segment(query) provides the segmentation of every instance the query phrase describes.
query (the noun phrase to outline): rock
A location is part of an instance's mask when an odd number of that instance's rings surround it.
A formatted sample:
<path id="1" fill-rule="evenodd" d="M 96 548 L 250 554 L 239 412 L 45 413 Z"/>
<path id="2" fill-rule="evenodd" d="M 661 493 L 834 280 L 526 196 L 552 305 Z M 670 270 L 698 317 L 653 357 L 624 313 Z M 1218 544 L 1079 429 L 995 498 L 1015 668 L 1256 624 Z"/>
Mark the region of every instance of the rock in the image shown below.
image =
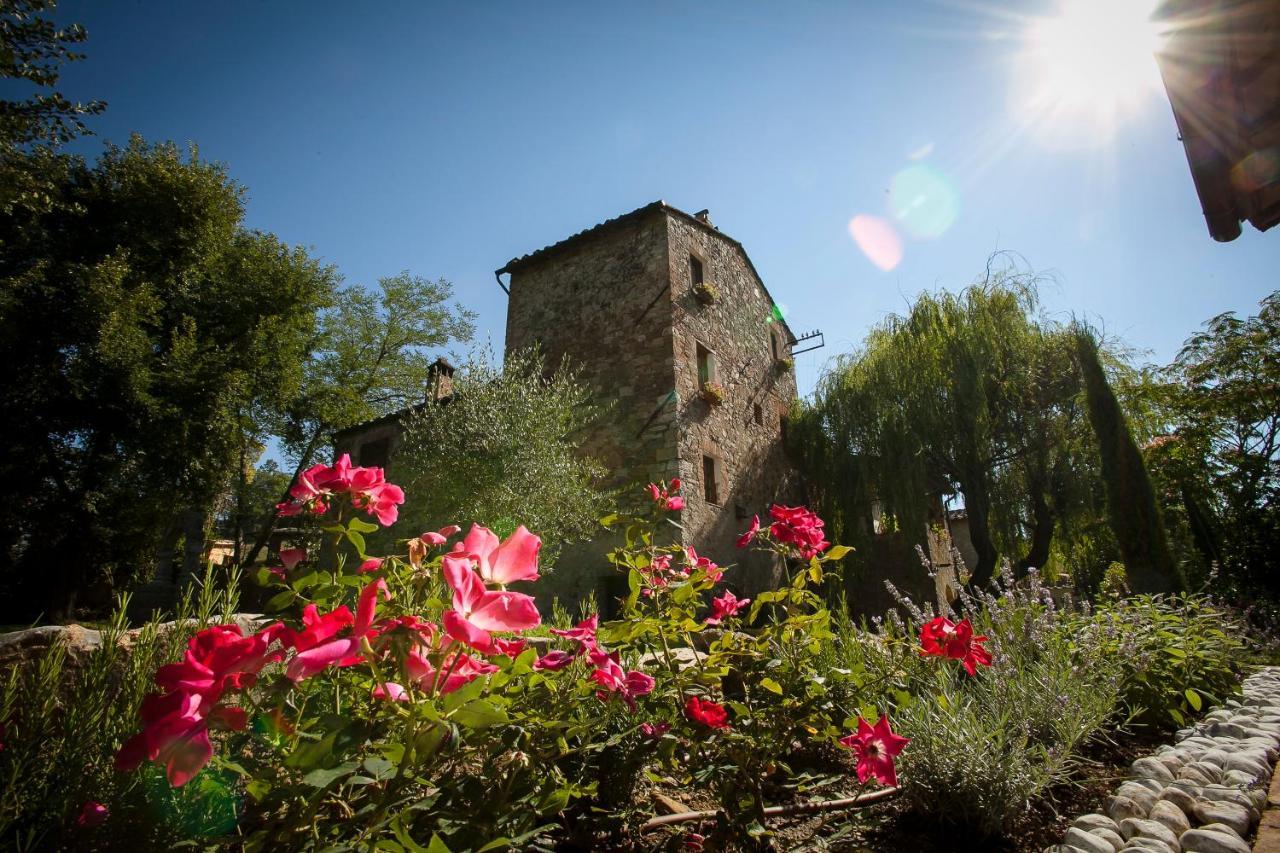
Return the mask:
<path id="1" fill-rule="evenodd" d="M 1209 765 L 1194 763 L 1183 767 L 1178 771 L 1177 779 L 1181 781 L 1186 781 L 1201 786 L 1213 784 L 1217 781 L 1216 777 L 1220 771 L 1214 768 L 1214 779 L 1199 768 Z"/>
<path id="2" fill-rule="evenodd" d="M 1127 851 L 1153 851 L 1153 853 L 1173 853 L 1173 849 L 1163 842 L 1152 838 L 1138 837 L 1134 837 L 1121 849 Z"/>
<path id="3" fill-rule="evenodd" d="M 1171 786 L 1163 790 L 1160 796 L 1160 801 L 1166 801 L 1171 803 L 1185 814 L 1190 814 L 1197 800 L 1195 796 L 1182 787 L 1176 786 Z"/>
<path id="4" fill-rule="evenodd" d="M 1200 790 L 1200 800 L 1205 801 L 1232 803 L 1256 811 L 1253 800 L 1249 793 L 1235 788 L 1207 787 Z"/>
<path id="5" fill-rule="evenodd" d="M 1225 751 L 1220 749 L 1211 749 L 1205 751 L 1200 757 L 1200 761 L 1206 762 L 1212 764 L 1221 770 L 1230 754 Z"/>
<path id="6" fill-rule="evenodd" d="M 1118 832 L 1107 829 L 1093 829 L 1090 833 L 1108 842 L 1114 853 L 1122 849 L 1125 845 L 1125 841 Z"/>
<path id="7" fill-rule="evenodd" d="M 1156 821 L 1166 826 L 1177 836 L 1191 828 L 1189 819 L 1182 809 L 1169 800 L 1160 799 L 1153 806 L 1148 815 L 1149 819 Z"/>
<path id="8" fill-rule="evenodd" d="M 1178 836 L 1166 826 L 1156 821 L 1152 820 L 1130 818 L 1120 822 L 1121 832 L 1127 840 L 1136 836 L 1156 839 L 1166 844 L 1175 851 L 1179 851 L 1179 843 Z"/>
<path id="9" fill-rule="evenodd" d="M 1216 737 L 1224 736 L 1239 739 L 1246 738 L 1247 734 L 1243 726 L 1235 723 L 1223 722 L 1214 722 L 1208 728 L 1209 734 Z"/>
<path id="10" fill-rule="evenodd" d="M 1174 777 L 1168 768 L 1157 759 L 1153 757 L 1146 757 L 1135 760 L 1130 767 L 1133 775 L 1141 779 L 1154 779 L 1164 783 L 1173 781 Z"/>
<path id="11" fill-rule="evenodd" d="M 1271 774 L 1265 762 L 1260 761 L 1250 756 L 1241 754 L 1229 755 L 1223 768 L 1227 770 L 1236 770 L 1252 776 L 1257 783 L 1265 779 Z"/>
<path id="12" fill-rule="evenodd" d="M 1071 826 L 1090 832 L 1096 829 L 1106 829 L 1119 834 L 1119 827 L 1117 822 L 1102 814 L 1093 813 L 1083 815 L 1077 818 L 1072 822 Z"/>
<path id="13" fill-rule="evenodd" d="M 1115 853 L 1117 848 L 1108 840 L 1078 828 L 1074 827 L 1068 829 L 1063 840 L 1064 844 L 1091 853 Z"/>
<path id="14" fill-rule="evenodd" d="M 43 626 L 0 634 L 0 672 L 6 672 L 13 666 L 21 662 L 37 660 L 54 644 L 61 643 L 65 645 L 67 653 L 66 666 L 71 671 L 82 665 L 87 657 L 102 646 L 102 632 L 76 624 Z M 248 633 L 258 630 L 266 623 L 261 614 L 235 614 L 231 620 Z M 126 649 L 131 648 L 142 629 L 133 629 L 123 633 L 119 644 Z M 158 627 L 158 633 L 162 635 L 181 626 L 176 621 L 162 623 Z"/>
<path id="15" fill-rule="evenodd" d="M 1114 795 L 1109 797 L 1106 802 L 1106 812 L 1118 824 L 1127 819 L 1140 818 L 1145 818 L 1147 812 L 1143 807 L 1130 798 L 1125 796 Z"/>
<path id="16" fill-rule="evenodd" d="M 1242 838 L 1247 836 L 1254 821 L 1251 810 L 1235 803 L 1229 802 L 1214 802 L 1202 801 L 1195 806 L 1194 815 L 1200 824 L 1223 823 L 1237 832 Z"/>
<path id="17" fill-rule="evenodd" d="M 1121 784 L 1123 785 L 1136 786 L 1143 788 L 1158 796 L 1160 792 L 1164 789 L 1166 783 L 1150 778 L 1129 779 Z"/>
<path id="18" fill-rule="evenodd" d="M 1254 783 L 1253 775 L 1237 770 L 1228 770 L 1223 774 L 1222 784 L 1244 788 L 1251 787 Z"/>
<path id="19" fill-rule="evenodd" d="M 1149 812 L 1157 798 L 1157 793 L 1144 786 L 1133 781 L 1126 781 L 1117 788 L 1116 795 L 1130 798 L 1139 805 L 1145 814 Z"/>
<path id="20" fill-rule="evenodd" d="M 1222 834 L 1238 838 L 1243 841 L 1244 839 L 1232 828 L 1224 824 L 1218 823 L 1211 823 L 1198 828 L 1205 830 L 1217 832 Z"/>
<path id="21" fill-rule="evenodd" d="M 1180 839 L 1184 853 L 1251 853 L 1250 846 L 1238 838 L 1220 832 L 1201 829 L 1192 829 L 1182 835 Z"/>

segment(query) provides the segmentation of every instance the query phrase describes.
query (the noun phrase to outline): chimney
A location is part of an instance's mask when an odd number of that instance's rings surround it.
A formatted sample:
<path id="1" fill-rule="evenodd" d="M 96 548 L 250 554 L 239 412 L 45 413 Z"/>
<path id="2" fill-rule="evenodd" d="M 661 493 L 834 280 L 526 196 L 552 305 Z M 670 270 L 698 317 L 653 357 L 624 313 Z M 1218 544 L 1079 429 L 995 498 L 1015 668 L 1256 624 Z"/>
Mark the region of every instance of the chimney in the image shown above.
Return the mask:
<path id="1" fill-rule="evenodd" d="M 449 362 L 442 358 L 437 358 L 428 368 L 428 378 L 426 398 L 428 402 L 437 402 L 451 396 L 453 392 L 453 376 L 455 369 Z"/>
<path id="2" fill-rule="evenodd" d="M 709 209 L 703 209 L 694 214 L 694 217 L 698 220 L 710 226 L 714 227 L 709 216 Z"/>

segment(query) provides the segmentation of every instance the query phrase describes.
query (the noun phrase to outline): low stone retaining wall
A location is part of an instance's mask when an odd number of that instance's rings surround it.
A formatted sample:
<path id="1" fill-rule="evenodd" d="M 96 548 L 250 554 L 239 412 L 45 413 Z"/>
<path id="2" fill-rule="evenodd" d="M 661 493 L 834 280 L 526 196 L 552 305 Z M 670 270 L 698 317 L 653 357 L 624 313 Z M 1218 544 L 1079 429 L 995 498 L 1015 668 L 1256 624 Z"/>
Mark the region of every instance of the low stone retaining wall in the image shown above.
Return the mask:
<path id="1" fill-rule="evenodd" d="M 1135 760 L 1131 766 L 1131 779 L 1120 784 L 1106 803 L 1106 814 L 1088 814 L 1075 819 L 1062 841 L 1045 853 L 1117 853 L 1121 851 L 1157 851 L 1161 853 L 1251 853 L 1249 839 L 1267 803 L 1267 789 L 1280 748 L 1280 667 L 1268 667 L 1245 680 L 1242 701 L 1232 700 L 1208 713 L 1196 726 L 1178 731 L 1175 745 L 1159 747 L 1152 755 Z"/>

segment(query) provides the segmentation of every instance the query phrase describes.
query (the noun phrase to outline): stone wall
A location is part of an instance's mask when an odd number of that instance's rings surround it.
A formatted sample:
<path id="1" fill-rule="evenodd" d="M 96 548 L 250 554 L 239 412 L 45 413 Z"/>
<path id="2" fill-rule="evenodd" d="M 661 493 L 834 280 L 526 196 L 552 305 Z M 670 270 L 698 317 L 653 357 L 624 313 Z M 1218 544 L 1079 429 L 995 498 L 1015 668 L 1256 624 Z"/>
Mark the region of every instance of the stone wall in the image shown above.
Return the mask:
<path id="1" fill-rule="evenodd" d="M 540 344 L 550 367 L 569 355 L 601 402 L 611 407 L 585 441 L 583 451 L 601 461 L 614 476 L 611 485 L 619 488 L 676 474 L 672 389 L 671 298 L 668 285 L 665 216 L 656 213 L 575 242 L 568 250 L 550 252 L 514 266 L 511 272 L 506 339 L 507 353 Z"/>
<path id="2" fill-rule="evenodd" d="M 674 372 L 678 403 L 679 473 L 685 486 L 686 507 L 681 516 L 686 542 L 717 562 L 738 564 L 739 569 L 726 575 L 727 584 L 751 595 L 776 581 L 776 566 L 762 555 L 739 551 L 734 544 L 754 513 L 766 517 L 770 503 L 798 501 L 798 478 L 783 449 L 782 433 L 787 412 L 797 394 L 794 370 L 779 359 L 789 354 L 791 332 L 778 319 L 772 302 L 738 244 L 680 216 L 667 216 L 670 278 L 674 300 Z M 715 406 L 702 398 L 698 356 L 699 344 L 713 354 L 715 380 L 725 391 L 723 402 Z M 703 304 L 694 296 L 690 254 L 700 259 L 704 280 L 719 292 L 713 304 Z M 721 470 L 715 503 L 705 499 L 704 455 L 715 458 Z"/>

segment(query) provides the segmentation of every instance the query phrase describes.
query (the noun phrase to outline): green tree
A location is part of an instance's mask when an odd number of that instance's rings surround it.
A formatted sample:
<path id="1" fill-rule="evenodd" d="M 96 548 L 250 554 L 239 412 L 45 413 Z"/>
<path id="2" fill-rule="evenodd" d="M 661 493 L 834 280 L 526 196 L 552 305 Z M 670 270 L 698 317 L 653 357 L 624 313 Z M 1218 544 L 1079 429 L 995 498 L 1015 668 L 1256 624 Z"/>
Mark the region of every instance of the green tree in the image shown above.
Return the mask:
<path id="1" fill-rule="evenodd" d="M 923 539 L 931 503 L 939 493 L 958 492 L 963 496 L 978 561 L 971 569 L 974 584 L 985 584 L 993 575 L 1002 548 L 1028 543 L 1019 565 L 1044 567 L 1058 518 L 1070 511 L 1075 494 L 1068 486 L 1074 445 L 1067 439 L 1079 433 L 1078 379 L 1060 328 L 1036 320 L 1037 299 L 1034 276 L 1009 269 L 995 271 L 960 294 L 922 294 L 906 316 L 893 316 L 871 331 L 860 351 L 838 359 L 834 368 L 821 379 L 813 406 L 801 412 L 792 443 L 825 512 L 834 520 L 836 537 L 866 542 L 869 501 L 876 500 L 910 538 Z"/>
<path id="2" fill-rule="evenodd" d="M 597 486 L 606 473 L 599 464 L 578 452 L 583 431 L 601 414 L 580 378 L 566 361 L 548 376 L 539 353 L 509 353 L 500 371 L 487 357 L 474 358 L 454 375 L 453 394 L 446 404 L 419 406 L 405 420 L 403 441 L 392 463 L 395 480 L 405 485 L 407 497 L 402 528 L 412 535 L 451 523 L 482 523 L 504 536 L 520 522 L 543 537 L 544 564 L 551 565 L 561 544 L 591 537 L 610 502 Z"/>
<path id="3" fill-rule="evenodd" d="M 63 64 L 85 58 L 73 49 L 87 40 L 87 33 L 81 25 L 74 23 L 61 28 L 43 15 L 56 9 L 56 0 L 0 0 L 0 78 L 22 82 L 35 87 L 36 92 L 22 100 L 0 99 L 0 155 L 7 155 L 18 147 L 36 145 L 58 145 L 88 132 L 82 118 L 100 113 L 105 107 L 104 101 L 72 102 L 56 89 Z"/>
<path id="4" fill-rule="evenodd" d="M 1280 535 L 1280 290 L 1261 300 L 1258 314 L 1241 319 L 1230 311 L 1210 319 L 1203 330 L 1187 340 L 1173 363 L 1162 372 L 1156 387 L 1164 428 L 1147 451 L 1157 471 L 1183 499 L 1182 503 L 1196 543 L 1206 559 L 1216 562 L 1243 593 L 1266 591 L 1280 594 L 1280 583 L 1270 570 Z"/>
<path id="5" fill-rule="evenodd" d="M 217 165 L 202 161 L 194 149 L 185 157 L 173 144 L 148 144 L 136 138 L 126 147 L 109 147 L 95 165 L 64 154 L 50 156 L 53 202 L 43 206 L 15 205 L 0 215 L 0 356 L 8 369 L 0 390 L 0 432 L 7 450 L 0 464 L 0 577 L 7 604 L 22 615 L 66 616 L 81 588 L 99 578 L 122 582 L 152 561 L 162 540 L 173 537 L 179 509 L 207 512 L 235 467 L 243 434 L 237 413 L 251 400 L 290 397 L 314 331 L 315 312 L 332 298 L 333 274 L 302 251 L 242 226 L 242 189 Z"/>
<path id="6" fill-rule="evenodd" d="M 334 431 L 404 409 L 424 399 L 433 349 L 453 341 L 469 341 L 474 330 L 474 313 L 449 303 L 453 287 L 444 280 L 432 281 L 405 272 L 379 280 L 376 291 L 359 286 L 344 287 L 330 308 L 322 313 L 315 338 L 311 341 L 299 392 L 280 411 L 279 430 L 287 456 L 295 463 L 290 485 L 314 462 Z M 277 524 L 274 512 L 263 520 L 254 544 L 244 559 L 252 564 L 262 552 Z M 278 499 L 287 500 L 287 488 Z"/>
<path id="7" fill-rule="evenodd" d="M 1085 387 L 1089 418 L 1098 442 L 1103 483 L 1106 489 L 1106 504 L 1111 526 L 1122 556 L 1131 588 L 1138 593 L 1181 591 L 1187 586 L 1180 566 L 1173 560 L 1151 482 L 1143 457 L 1131 432 L 1124 412 L 1106 377 L 1096 337 L 1088 328 L 1078 325 L 1074 330 L 1077 359 Z"/>

